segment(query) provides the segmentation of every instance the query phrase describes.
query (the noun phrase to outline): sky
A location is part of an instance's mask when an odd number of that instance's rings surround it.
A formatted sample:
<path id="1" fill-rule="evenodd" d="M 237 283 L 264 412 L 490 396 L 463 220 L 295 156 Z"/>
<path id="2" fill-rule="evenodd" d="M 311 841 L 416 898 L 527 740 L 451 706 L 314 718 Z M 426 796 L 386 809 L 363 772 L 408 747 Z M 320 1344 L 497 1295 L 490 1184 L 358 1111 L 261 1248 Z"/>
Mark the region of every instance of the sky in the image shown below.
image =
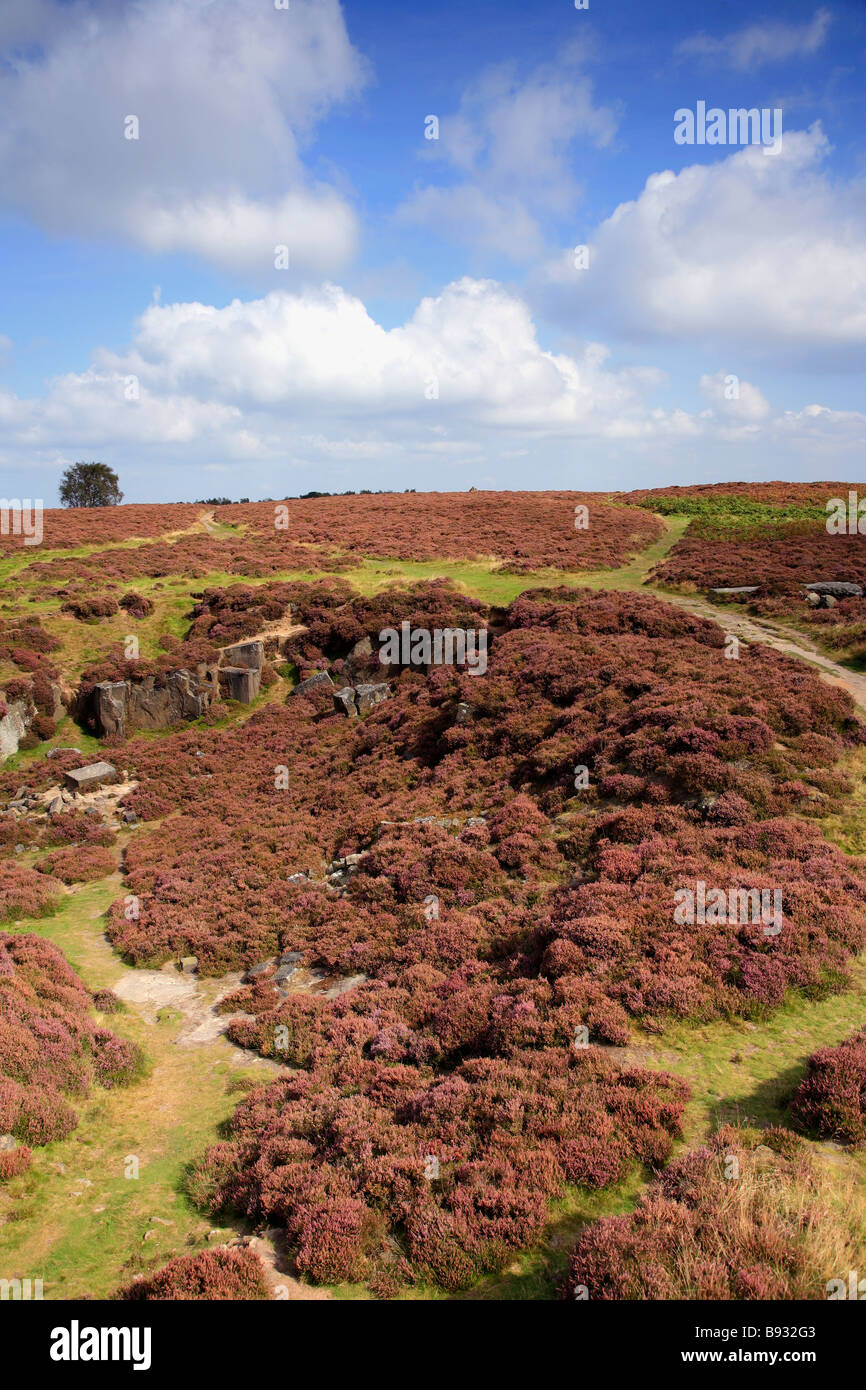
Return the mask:
<path id="1" fill-rule="evenodd" d="M 309 490 L 619 489 L 729 480 L 862 479 L 866 430 L 866 0 L 756 4 L 751 0 L 587 0 L 438 0 L 418 6 L 394 0 L 5 0 L 0 3 L 0 493 L 56 505 L 60 473 L 75 460 L 101 460 L 117 470 L 127 502 L 294 496 Z"/>

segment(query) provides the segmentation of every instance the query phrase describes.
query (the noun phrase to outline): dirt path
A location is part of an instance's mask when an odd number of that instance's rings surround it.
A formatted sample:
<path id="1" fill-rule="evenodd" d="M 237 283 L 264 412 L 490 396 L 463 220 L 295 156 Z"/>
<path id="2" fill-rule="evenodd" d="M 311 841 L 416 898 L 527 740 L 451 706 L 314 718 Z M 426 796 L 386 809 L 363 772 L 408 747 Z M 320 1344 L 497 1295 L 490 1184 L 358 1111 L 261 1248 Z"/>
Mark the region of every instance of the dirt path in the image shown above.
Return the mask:
<path id="1" fill-rule="evenodd" d="M 817 666 L 822 677 L 830 683 L 845 688 L 862 711 L 866 712 L 866 674 L 855 672 L 837 663 L 822 653 L 810 639 L 768 619 L 742 614 L 729 607 L 722 608 L 696 596 L 685 596 L 659 590 L 653 590 L 657 597 L 716 623 L 727 633 L 734 635 L 746 643 L 759 643 Z"/>

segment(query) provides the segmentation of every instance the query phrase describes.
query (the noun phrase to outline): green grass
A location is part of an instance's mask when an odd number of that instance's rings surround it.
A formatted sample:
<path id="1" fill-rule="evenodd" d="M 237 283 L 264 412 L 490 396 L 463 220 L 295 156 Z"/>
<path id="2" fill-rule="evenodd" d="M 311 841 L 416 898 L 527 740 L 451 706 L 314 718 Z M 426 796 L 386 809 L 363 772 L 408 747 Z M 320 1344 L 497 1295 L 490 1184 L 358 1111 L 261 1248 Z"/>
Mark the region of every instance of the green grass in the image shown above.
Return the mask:
<path id="1" fill-rule="evenodd" d="M 799 525 L 825 524 L 826 510 L 823 503 L 797 503 L 775 504 L 759 501 L 743 495 L 722 495 L 690 496 L 678 495 L 673 497 L 655 496 L 636 504 L 661 515 L 684 515 L 697 520 L 697 529 L 704 534 L 723 532 L 754 531 L 760 532 L 770 528 L 781 529 Z"/>
<path id="2" fill-rule="evenodd" d="M 210 1227 L 220 1225 L 195 1209 L 183 1193 L 185 1169 L 218 1135 L 218 1128 L 234 1111 L 238 1097 L 226 1084 L 241 1075 L 260 1080 L 271 1072 L 259 1062 L 248 1063 L 225 1038 L 192 1049 L 175 1046 L 182 1015 L 149 1024 L 132 1008 L 105 1017 L 106 1027 L 139 1044 L 147 1060 L 147 1075 L 129 1086 L 108 1091 L 95 1087 L 87 1100 L 74 1102 L 81 1122 L 67 1140 L 36 1150 L 31 1171 L 0 1188 L 0 1272 L 4 1277 L 43 1278 L 46 1298 L 109 1297 L 119 1284 L 177 1254 L 200 1248 Z M 69 893 L 53 918 L 21 922 L 14 931 L 34 931 L 59 946 L 90 989 L 111 988 L 129 970 L 105 941 L 101 915 L 123 890 L 119 874 Z M 139 1159 L 139 1178 L 124 1176 L 129 1156 Z"/>

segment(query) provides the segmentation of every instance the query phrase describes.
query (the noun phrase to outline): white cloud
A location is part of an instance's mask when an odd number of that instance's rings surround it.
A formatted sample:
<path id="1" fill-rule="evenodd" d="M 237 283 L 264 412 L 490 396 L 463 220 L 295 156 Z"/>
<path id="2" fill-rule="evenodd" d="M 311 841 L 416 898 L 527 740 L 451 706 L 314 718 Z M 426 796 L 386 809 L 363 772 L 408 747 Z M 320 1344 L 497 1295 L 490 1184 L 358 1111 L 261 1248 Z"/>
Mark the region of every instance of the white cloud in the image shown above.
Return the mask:
<path id="1" fill-rule="evenodd" d="M 741 381 L 737 398 L 728 400 L 722 371 L 699 380 L 708 407 L 693 413 L 656 403 L 666 378 L 652 368 L 614 366 L 604 345 L 588 343 L 566 355 L 542 348 L 527 304 L 496 282 L 464 279 L 421 301 L 404 324 L 387 330 L 373 319 L 361 301 L 335 285 L 216 307 L 197 303 L 151 304 L 137 322 L 129 350 L 119 354 L 98 350 L 89 369 L 52 379 L 41 399 L 25 400 L 0 391 L 0 463 L 33 465 L 81 453 L 190 467 L 234 463 L 239 466 L 303 461 L 346 480 L 359 470 L 388 468 L 398 486 L 408 459 L 449 469 L 495 461 L 518 470 L 522 484 L 544 485 L 543 458 L 615 458 L 621 450 L 638 450 L 650 476 L 699 443 L 705 459 L 727 446 L 757 443 L 821 454 L 833 446 L 862 451 L 866 416 L 815 405 L 777 417 L 756 385 Z M 607 474 L 597 466 L 585 483 L 604 488 Z"/>
<path id="2" fill-rule="evenodd" d="M 771 413 L 771 407 L 759 388 L 731 373 L 720 370 L 715 375 L 705 374 L 700 378 L 699 387 L 702 393 L 712 404 L 713 413 L 724 421 L 753 425 L 766 419 Z"/>
<path id="3" fill-rule="evenodd" d="M 273 267 L 274 245 L 287 244 L 298 268 L 333 269 L 353 253 L 356 237 L 355 215 L 340 192 L 311 180 L 302 160 L 303 143 L 327 108 L 359 91 L 365 66 L 349 42 L 338 0 L 294 0 L 288 12 L 254 0 L 93 0 L 61 5 L 55 0 L 39 0 L 39 31 L 29 29 L 26 8 L 17 4 L 0 22 L 0 199 L 5 207 L 28 213 L 53 233 L 117 236 L 150 250 L 192 252 L 231 269 Z M 124 138 L 124 122 L 129 115 L 139 119 L 139 140 Z M 39 48 L 21 46 L 38 36 Z"/>
<path id="4" fill-rule="evenodd" d="M 602 148 L 612 143 L 619 117 L 614 107 L 595 105 L 592 84 L 580 71 L 581 49 L 572 45 L 557 62 L 539 67 L 523 82 L 519 81 L 513 64 L 488 69 L 464 95 L 457 114 L 440 118 L 439 139 L 428 141 L 423 152 L 428 159 L 442 161 L 459 181 L 421 187 L 398 210 L 397 221 L 422 226 L 455 241 L 468 242 L 520 260 L 540 255 L 545 236 L 537 214 L 567 216 L 576 203 L 580 192 L 571 172 L 569 155 L 578 139 Z"/>
<path id="5" fill-rule="evenodd" d="M 570 251 L 547 264 L 537 278 L 541 303 L 555 316 L 584 320 L 591 311 L 611 330 L 641 336 L 684 338 L 731 342 L 753 353 L 774 351 L 782 346 L 813 354 L 822 350 L 852 351 L 866 344 L 866 191 L 861 183 L 834 180 L 819 167 L 830 149 L 818 123 L 807 132 L 785 132 L 781 152 L 768 159 L 760 147 L 746 147 L 717 162 L 652 174 L 637 199 L 620 204 L 592 237 L 589 269 L 575 271 Z"/>
<path id="6" fill-rule="evenodd" d="M 765 64 L 810 56 L 822 47 L 832 19 L 829 9 L 819 8 L 811 19 L 800 24 L 783 21 L 767 21 L 751 24 L 720 38 L 701 34 L 687 38 L 679 44 L 676 51 L 679 56 L 717 59 L 740 70 L 753 70 Z"/>

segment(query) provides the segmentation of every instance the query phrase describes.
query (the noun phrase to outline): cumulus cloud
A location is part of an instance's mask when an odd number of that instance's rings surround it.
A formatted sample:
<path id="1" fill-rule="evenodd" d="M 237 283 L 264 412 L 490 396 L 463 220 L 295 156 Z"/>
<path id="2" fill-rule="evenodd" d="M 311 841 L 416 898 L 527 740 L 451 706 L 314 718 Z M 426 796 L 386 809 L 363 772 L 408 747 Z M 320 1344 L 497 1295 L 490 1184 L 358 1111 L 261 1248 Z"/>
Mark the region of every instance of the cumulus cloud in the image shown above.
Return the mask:
<path id="1" fill-rule="evenodd" d="M 42 398 L 24 399 L 0 391 L 0 463 L 40 463 L 92 451 L 98 457 L 167 460 L 184 467 L 300 460 L 319 470 L 386 468 L 399 479 L 408 458 L 446 467 L 483 464 L 491 453 L 518 459 L 522 485 L 544 483 L 534 459 L 535 443 L 563 459 L 576 444 L 613 457 L 619 449 L 639 450 L 651 472 L 699 443 L 704 456 L 727 443 L 769 441 L 819 452 L 833 444 L 862 450 L 866 416 L 814 406 L 776 417 L 758 387 L 742 380 L 732 396 L 727 373 L 704 374 L 699 385 L 707 406 L 692 412 L 657 403 L 667 379 L 654 368 L 616 366 L 602 344 L 587 343 L 568 354 L 543 349 L 527 304 L 495 281 L 464 279 L 421 301 L 405 323 L 389 329 L 376 322 L 360 299 L 333 285 L 215 307 L 199 303 L 151 304 L 140 317 L 126 352 L 97 351 L 89 368 L 52 379 Z"/>
<path id="2" fill-rule="evenodd" d="M 751 24 L 722 37 L 715 37 L 704 34 L 689 37 L 679 44 L 676 51 L 678 56 L 690 58 L 703 57 L 719 60 L 739 70 L 753 70 L 765 64 L 810 56 L 822 47 L 832 19 L 829 9 L 819 8 L 811 19 L 801 23 L 781 21 L 767 21 Z"/>
<path id="3" fill-rule="evenodd" d="M 302 269 L 333 270 L 354 252 L 356 217 L 341 193 L 310 178 L 302 152 L 316 121 L 333 105 L 357 93 L 365 78 L 364 64 L 349 42 L 338 0 L 293 0 L 289 11 L 248 0 L 77 0 L 61 4 L 59 0 L 3 0 L 12 6 L 0 18 L 0 204 L 33 217 L 53 233 L 117 236 L 149 250 L 192 252 L 231 269 L 273 268 L 274 246 L 288 245 L 293 263 Z M 137 119 L 139 139 L 126 138 L 129 116 Z"/>
<path id="4" fill-rule="evenodd" d="M 570 251 L 547 264 L 538 277 L 540 301 L 550 313 L 571 319 L 592 312 L 610 329 L 636 335 L 733 342 L 751 352 L 774 351 L 781 346 L 810 352 L 862 350 L 866 337 L 866 191 L 861 183 L 833 180 L 821 167 L 830 147 L 818 123 L 805 132 L 786 132 L 781 151 L 769 160 L 759 147 L 746 147 L 717 162 L 652 174 L 638 198 L 619 205 L 592 237 L 589 269 L 575 270 Z"/>
<path id="5" fill-rule="evenodd" d="M 721 370 L 714 375 L 706 374 L 700 378 L 699 387 L 703 395 L 712 403 L 711 407 L 714 413 L 723 420 L 750 425 L 756 424 L 766 419 L 771 413 L 771 406 L 758 387 L 739 378 L 736 374 Z"/>
<path id="6" fill-rule="evenodd" d="M 611 144 L 620 118 L 616 107 L 595 104 L 592 83 L 581 71 L 582 50 L 575 46 L 567 49 L 557 63 L 542 65 L 522 82 L 513 64 L 491 67 L 465 92 L 457 113 L 440 118 L 438 139 L 429 140 L 423 152 L 427 158 L 441 163 L 452 177 L 452 182 L 422 186 L 398 209 L 397 221 L 422 226 L 452 240 L 470 243 L 506 255 L 517 261 L 541 254 L 545 236 L 537 214 L 567 216 L 578 199 L 579 190 L 570 170 L 571 149 L 578 140 L 600 147 Z"/>

